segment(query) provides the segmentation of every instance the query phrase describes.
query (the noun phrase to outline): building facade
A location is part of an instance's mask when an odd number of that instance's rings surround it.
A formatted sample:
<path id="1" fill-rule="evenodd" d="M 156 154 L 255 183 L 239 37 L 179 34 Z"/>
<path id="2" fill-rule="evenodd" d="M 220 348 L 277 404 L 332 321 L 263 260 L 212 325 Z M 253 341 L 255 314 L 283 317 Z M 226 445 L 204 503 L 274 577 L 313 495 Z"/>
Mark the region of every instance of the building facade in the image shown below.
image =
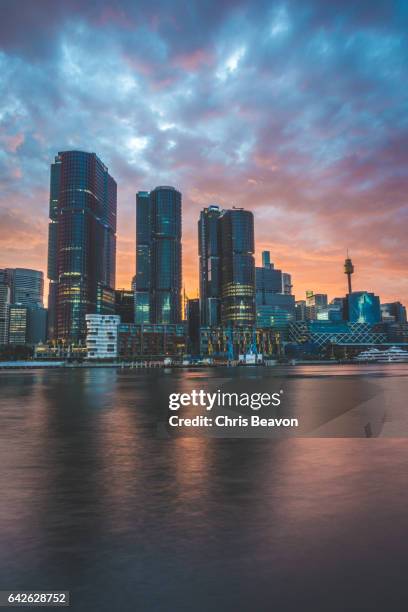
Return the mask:
<path id="1" fill-rule="evenodd" d="M 120 317 L 113 315 L 88 314 L 85 316 L 87 329 L 86 340 L 87 355 L 88 359 L 114 359 L 117 357 L 118 337 L 118 326 L 120 322 Z"/>
<path id="2" fill-rule="evenodd" d="M 50 280 L 49 301 L 49 339 L 74 343 L 84 340 L 86 333 L 85 316 L 97 312 L 99 299 L 99 308 L 104 312 L 105 306 L 103 289 L 113 292 L 115 285 L 117 190 L 116 183 L 109 173 L 107 168 L 95 154 L 78 151 L 59 152 L 51 166 L 49 226 L 48 275 Z"/>
<path id="3" fill-rule="evenodd" d="M 360 323 L 356 322 L 352 323 L 344 321 L 339 322 L 325 321 L 309 321 L 305 322 L 294 322 L 289 325 L 289 342 L 299 346 L 307 347 L 312 352 L 317 352 L 329 345 L 336 345 L 345 346 L 354 344 L 359 346 L 381 344 L 386 343 L 386 334 L 383 330 L 367 323 Z"/>
<path id="4" fill-rule="evenodd" d="M 405 306 L 399 302 L 394 302 L 388 303 L 381 304 L 381 312 L 382 320 L 386 322 L 393 322 L 403 324 L 407 323 L 407 314 Z"/>
<path id="5" fill-rule="evenodd" d="M 328 306 L 328 298 L 327 294 L 317 294 L 312 291 L 306 291 L 306 319 L 310 321 L 318 319 L 321 312 L 326 310 Z"/>
<path id="6" fill-rule="evenodd" d="M 220 219 L 222 212 L 218 206 L 214 204 L 201 211 L 198 226 L 199 271 L 200 297 L 200 319 L 202 325 L 216 326 L 220 325 L 221 319 L 221 242 Z"/>
<path id="7" fill-rule="evenodd" d="M 181 239 L 182 231 L 181 208 L 181 193 L 173 187 L 167 186 L 160 186 L 149 192 L 138 192 L 136 199 L 136 268 L 135 291 L 135 321 L 139 324 L 147 323 L 158 324 L 178 324 L 181 320 L 182 254 Z"/>
<path id="8" fill-rule="evenodd" d="M 122 323 L 134 323 L 135 308 L 134 307 L 134 294 L 133 290 L 119 289 L 115 291 L 115 314 L 119 316 Z"/>
<path id="9" fill-rule="evenodd" d="M 221 325 L 231 327 L 255 325 L 255 275 L 254 252 L 254 229 L 253 214 L 243 209 L 221 210 L 216 204 L 202 210 L 200 215 L 198 227 L 201 324 L 209 327 Z"/>
<path id="10" fill-rule="evenodd" d="M 255 325 L 255 273 L 254 250 L 254 220 L 252 212 L 243 209 L 236 208 L 224 211 L 220 219 L 221 239 L 221 322 L 224 327 L 238 327 Z"/>
<path id="11" fill-rule="evenodd" d="M 365 323 L 372 324 L 379 323 L 382 319 L 381 314 L 380 301 L 379 297 L 372 293 L 363 291 L 348 293 L 345 299 L 345 317 L 349 322 L 356 323 Z"/>
<path id="12" fill-rule="evenodd" d="M 265 250 L 262 254 L 262 267 L 256 267 L 255 271 L 256 281 L 256 324 L 257 328 L 267 328 L 272 327 L 280 331 L 281 339 L 284 340 L 287 334 L 288 323 L 295 320 L 296 313 L 295 306 L 295 297 L 291 295 L 291 278 L 289 274 L 284 274 L 279 270 L 274 268 L 274 264 L 270 260 L 270 252 Z"/>
<path id="13" fill-rule="evenodd" d="M 151 278 L 151 249 L 150 198 L 150 192 L 142 191 L 136 194 L 136 274 L 134 280 L 135 323 L 141 324 L 150 322 Z"/>
<path id="14" fill-rule="evenodd" d="M 240 355 L 246 355 L 249 353 L 255 353 L 264 357 L 269 357 L 278 355 L 280 351 L 280 332 L 270 327 L 262 329 L 251 326 L 245 327 L 245 326 L 230 328 L 221 327 L 201 327 L 200 332 L 200 353 L 203 357 L 223 360 L 237 360 Z"/>
<path id="15" fill-rule="evenodd" d="M 0 281 L 0 345 L 6 344 L 8 343 L 9 323 L 10 295 L 10 290 L 9 286 L 4 283 Z"/>
<path id="16" fill-rule="evenodd" d="M 167 357 L 174 357 L 181 358 L 187 351 L 187 343 L 186 328 L 185 324 L 167 324 L 163 325 L 157 324 L 125 324 L 121 323 L 118 328 L 118 355 L 120 359 L 127 360 L 131 360 L 141 358 L 148 360 L 161 359 Z"/>
<path id="17" fill-rule="evenodd" d="M 43 306 L 44 280 L 42 271 L 23 268 L 4 268 L 4 274 L 5 282 L 10 286 L 10 299 L 11 303 L 27 306 Z"/>
<path id="18" fill-rule="evenodd" d="M 11 321 L 11 327 L 20 331 L 12 334 L 13 344 L 22 344 L 22 337 L 25 336 L 25 343 L 32 345 L 46 340 L 47 309 L 44 308 L 43 303 L 44 280 L 42 271 L 24 268 L 6 268 L 1 271 L 2 283 L 9 287 L 9 300 L 10 306 L 23 307 L 27 309 L 24 315 L 26 325 L 25 334 L 22 333 L 21 328 L 22 315 L 17 314 L 24 312 L 18 308 L 13 311 L 13 321 Z M 16 320 L 20 321 L 18 326 Z M 18 339 L 18 343 L 13 341 Z M 10 320 L 7 325 L 10 326 Z"/>
<path id="19" fill-rule="evenodd" d="M 187 301 L 186 310 L 188 345 L 188 352 L 194 355 L 198 355 L 200 351 L 200 300 L 196 298 L 194 299 L 190 299 Z"/>
<path id="20" fill-rule="evenodd" d="M 29 310 L 28 307 L 20 304 L 11 304 L 9 311 L 9 320 L 8 343 L 12 345 L 24 345 L 28 343 L 28 314 Z"/>

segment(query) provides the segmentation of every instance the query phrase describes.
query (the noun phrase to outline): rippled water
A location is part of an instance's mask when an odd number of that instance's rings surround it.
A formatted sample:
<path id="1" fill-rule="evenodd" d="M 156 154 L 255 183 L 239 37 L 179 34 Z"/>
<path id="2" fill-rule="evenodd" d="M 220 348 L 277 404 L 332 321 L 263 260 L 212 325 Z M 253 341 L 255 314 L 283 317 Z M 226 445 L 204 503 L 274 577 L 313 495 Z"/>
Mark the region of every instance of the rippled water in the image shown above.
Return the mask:
<path id="1" fill-rule="evenodd" d="M 394 437 L 406 434 L 408 368 L 403 366 L 331 368 L 254 369 L 153 372 L 88 369 L 0 373 L 0 589 L 70 590 L 74 611 L 186 611 L 405 610 L 408 519 L 408 440 Z M 384 416 L 374 438 L 221 439 L 200 437 L 157 437 L 157 425 L 163 413 L 162 396 L 169 389 L 212 388 L 225 379 L 279 376 L 306 405 L 321 410 L 320 399 L 323 394 L 325 406 L 343 405 L 345 397 L 352 397 L 355 404 L 375 403 L 376 414 Z"/>

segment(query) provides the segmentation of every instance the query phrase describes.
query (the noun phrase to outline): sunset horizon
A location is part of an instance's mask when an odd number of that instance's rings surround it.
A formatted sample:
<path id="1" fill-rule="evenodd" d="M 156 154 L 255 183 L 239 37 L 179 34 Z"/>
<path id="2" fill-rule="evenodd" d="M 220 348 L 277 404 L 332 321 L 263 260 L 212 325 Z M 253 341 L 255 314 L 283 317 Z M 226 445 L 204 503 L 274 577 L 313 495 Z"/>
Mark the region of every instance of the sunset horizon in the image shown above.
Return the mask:
<path id="1" fill-rule="evenodd" d="M 295 299 L 304 299 L 306 289 L 326 293 L 333 298 L 347 293 L 343 264 L 348 249 L 355 265 L 353 288 L 377 293 L 383 302 L 399 300 L 408 305 L 407 252 L 405 246 L 407 175 L 407 125 L 404 118 L 406 95 L 400 85 L 406 78 L 406 41 L 403 34 L 403 7 L 393 10 L 385 3 L 362 3 L 358 12 L 346 6 L 338 16 L 334 6 L 317 0 L 307 6 L 295 0 L 278 4 L 238 2 L 233 8 L 225 1 L 214 11 L 199 4 L 185 13 L 182 3 L 162 4 L 158 10 L 148 7 L 140 14 L 131 3 L 82 6 L 76 2 L 43 3 L 20 20 L 11 5 L 2 24 L 1 78 L 0 243 L 2 247 L 1 265 L 34 268 L 46 272 L 47 234 L 50 165 L 58 151 L 77 149 L 97 153 L 118 184 L 117 287 L 129 287 L 135 271 L 135 192 L 169 184 L 175 186 L 183 194 L 183 284 L 189 297 L 196 297 L 198 288 L 197 220 L 201 209 L 215 202 L 222 208 L 243 207 L 254 213 L 257 264 L 263 250 L 269 250 L 275 266 L 291 274 Z M 30 19 L 30 30 L 25 30 L 25 19 Z"/>

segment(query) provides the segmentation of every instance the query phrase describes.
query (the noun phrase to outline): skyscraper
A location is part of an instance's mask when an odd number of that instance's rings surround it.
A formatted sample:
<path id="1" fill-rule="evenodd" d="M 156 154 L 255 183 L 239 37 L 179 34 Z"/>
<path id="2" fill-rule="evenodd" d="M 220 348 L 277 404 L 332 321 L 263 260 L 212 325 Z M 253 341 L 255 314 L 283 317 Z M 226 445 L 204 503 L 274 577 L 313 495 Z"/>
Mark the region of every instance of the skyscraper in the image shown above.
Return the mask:
<path id="1" fill-rule="evenodd" d="M 44 285 L 43 272 L 37 270 L 22 268 L 6 268 L 1 271 L 1 277 L 4 283 L 9 286 L 10 298 L 9 325 L 9 342 L 13 344 L 35 344 L 39 342 L 44 342 L 46 338 L 46 332 L 47 310 L 43 306 L 43 291 Z M 26 327 L 24 334 L 22 330 L 23 321 Z M 18 342 L 14 341 L 18 337 Z"/>
<path id="2" fill-rule="evenodd" d="M 397 302 L 387 303 L 381 304 L 381 310 L 382 320 L 385 322 L 394 322 L 403 324 L 407 324 L 407 316 L 406 307 L 398 301 Z"/>
<path id="3" fill-rule="evenodd" d="M 254 221 L 252 212 L 239 208 L 224 211 L 220 219 L 221 235 L 221 318 L 223 326 L 234 327 L 255 325 L 255 273 L 254 250 Z"/>
<path id="4" fill-rule="evenodd" d="M 151 267 L 150 263 L 151 259 L 150 254 L 151 237 L 150 222 L 150 193 L 145 191 L 141 191 L 136 194 L 136 272 L 134 288 L 135 292 L 134 303 L 135 301 L 135 323 L 141 324 L 150 322 L 150 305 Z"/>
<path id="5" fill-rule="evenodd" d="M 221 246 L 220 217 L 222 212 L 217 205 L 211 205 L 201 211 L 198 226 L 199 270 L 200 294 L 200 318 L 202 326 L 216 326 L 220 324 L 221 318 Z"/>
<path id="6" fill-rule="evenodd" d="M 290 275 L 282 273 L 281 270 L 275 269 L 273 264 L 270 260 L 270 251 L 262 251 L 262 267 L 256 267 L 255 271 L 256 279 L 256 321 L 257 327 L 264 328 L 272 327 L 278 330 L 285 331 L 289 322 L 295 320 L 295 298 L 291 294 L 291 286 Z"/>
<path id="7" fill-rule="evenodd" d="M 65 151 L 58 154 L 51 166 L 48 271 L 50 282 L 49 305 L 50 312 L 49 323 L 49 334 L 52 339 L 74 342 L 84 339 L 86 334 L 85 315 L 89 313 L 104 312 L 106 302 L 108 310 L 114 303 L 116 248 L 117 187 L 107 168 L 95 154 L 78 151 Z M 105 299 L 107 294 L 111 296 L 110 300 Z"/>
<path id="8" fill-rule="evenodd" d="M 31 269 L 21 268 L 4 268 L 5 278 L 5 282 L 10 286 L 10 297 L 11 303 L 20 304 L 27 306 L 43 306 L 43 295 L 44 285 L 43 272 Z"/>
<path id="9" fill-rule="evenodd" d="M 272 294 L 283 293 L 283 276 L 282 271 L 274 268 L 274 264 L 270 262 L 270 255 L 269 251 L 263 251 L 262 256 L 262 267 L 256 267 L 255 271 L 256 281 L 256 299 L 257 303 L 268 304 L 268 296 Z"/>
<path id="10" fill-rule="evenodd" d="M 173 187 L 165 186 L 160 186 L 149 192 L 138 192 L 136 199 L 136 218 L 137 222 L 136 237 L 136 264 L 135 303 L 136 323 L 154 323 L 161 324 L 181 322 L 182 253 L 181 244 L 182 225 L 181 220 L 181 193 Z"/>
<path id="11" fill-rule="evenodd" d="M 216 326 L 221 324 L 227 327 L 255 326 L 255 275 L 254 252 L 254 222 L 252 213 L 240 208 L 229 210 L 220 210 L 217 205 L 212 205 L 201 212 L 198 224 L 201 326 Z"/>
<path id="12" fill-rule="evenodd" d="M 328 302 L 328 298 L 327 294 L 317 294 L 310 290 L 306 292 L 306 318 L 309 320 L 318 320 L 318 314 L 322 311 L 327 310 Z"/>
<path id="13" fill-rule="evenodd" d="M 20 304 L 11 304 L 9 311 L 9 334 L 8 343 L 14 345 L 24 345 L 27 343 L 28 317 L 28 307 Z"/>
<path id="14" fill-rule="evenodd" d="M 0 278 L 0 345 L 7 344 L 8 342 L 9 319 L 10 297 L 10 289 L 8 285 L 3 282 L 2 283 Z"/>

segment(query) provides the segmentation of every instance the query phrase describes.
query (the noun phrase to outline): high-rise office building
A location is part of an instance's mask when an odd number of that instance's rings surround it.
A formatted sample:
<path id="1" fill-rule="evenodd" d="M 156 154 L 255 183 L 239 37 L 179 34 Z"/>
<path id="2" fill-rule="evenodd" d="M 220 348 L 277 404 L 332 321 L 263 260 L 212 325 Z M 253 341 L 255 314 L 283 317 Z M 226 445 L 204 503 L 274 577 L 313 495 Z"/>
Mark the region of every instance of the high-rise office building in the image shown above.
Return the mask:
<path id="1" fill-rule="evenodd" d="M 259 301 L 260 297 L 259 293 L 262 293 L 262 300 L 265 304 L 265 294 L 272 294 L 276 293 L 290 295 L 292 294 L 292 286 L 291 275 L 275 268 L 273 263 L 270 260 L 270 251 L 262 251 L 262 267 L 256 267 L 255 273 L 256 275 L 256 283 L 257 301 Z"/>
<path id="2" fill-rule="evenodd" d="M 135 292 L 135 323 L 172 324 L 181 322 L 182 253 L 181 242 L 182 227 L 181 218 L 181 193 L 173 187 L 167 186 L 160 186 L 149 192 L 138 192 L 136 199 L 136 269 Z"/>
<path id="3" fill-rule="evenodd" d="M 25 306 L 43 306 L 43 297 L 44 285 L 43 272 L 37 270 L 22 268 L 4 268 L 4 274 L 5 282 L 10 286 L 10 297 L 11 303 L 21 304 Z"/>
<path id="4" fill-rule="evenodd" d="M 318 308 L 316 319 L 308 319 L 311 320 L 326 320 L 336 322 L 344 320 L 344 304 L 345 298 L 335 298 L 325 307 L 323 306 Z"/>
<path id="5" fill-rule="evenodd" d="M 279 270 L 275 269 L 273 264 L 270 260 L 270 252 L 265 250 L 262 254 L 262 267 L 256 267 L 255 271 L 256 277 L 256 323 L 258 328 L 267 328 L 272 327 L 281 331 L 286 330 L 289 322 L 295 320 L 295 298 L 291 294 L 291 284 L 290 275 L 285 275 Z M 284 282 L 284 276 L 287 277 Z"/>
<path id="6" fill-rule="evenodd" d="M 320 312 L 327 309 L 328 303 L 328 298 L 327 294 L 317 294 L 312 291 L 306 291 L 306 320 L 317 320 Z"/>
<path id="7" fill-rule="evenodd" d="M 23 268 L 6 268 L 1 271 L 1 277 L 4 283 L 8 285 L 10 294 L 10 306 L 22 307 L 27 308 L 24 315 L 26 327 L 24 335 L 21 330 L 21 326 L 22 316 L 19 309 L 13 311 L 13 321 L 11 321 L 11 328 L 12 332 L 10 342 L 14 344 L 23 344 L 22 339 L 24 336 L 26 344 L 35 344 L 39 342 L 44 342 L 46 338 L 46 332 L 47 310 L 43 306 L 43 291 L 44 287 L 43 272 L 35 270 Z M 14 328 L 19 330 L 16 332 L 13 331 Z M 13 341 L 18 337 L 18 342 Z M 18 325 L 15 321 L 19 321 Z"/>
<path id="8" fill-rule="evenodd" d="M 11 304 L 9 311 L 9 325 L 8 342 L 12 345 L 24 345 L 28 343 L 27 335 L 28 329 L 28 307 L 20 304 Z"/>
<path id="9" fill-rule="evenodd" d="M 0 345 L 7 344 L 8 342 L 9 319 L 10 297 L 10 289 L 8 285 L 1 281 L 2 279 L 0 278 Z M 1 269 L 0 274 L 1 276 Z"/>
<path id="10" fill-rule="evenodd" d="M 226 327 L 255 326 L 255 276 L 254 253 L 254 231 L 253 214 L 243 209 L 221 210 L 216 205 L 212 205 L 201 212 L 198 225 L 199 255 L 201 325 L 213 327 L 221 324 Z"/>
<path id="11" fill-rule="evenodd" d="M 150 218 L 150 193 L 145 191 L 141 191 L 136 194 L 136 274 L 134 280 L 135 323 L 141 324 L 150 322 L 150 316 L 151 258 L 150 249 L 151 241 Z"/>
<path id="12" fill-rule="evenodd" d="M 278 294 L 283 293 L 283 277 L 281 270 L 275 269 L 274 264 L 270 262 L 270 255 L 269 251 L 264 251 L 262 254 L 262 267 L 255 267 L 256 287 L 256 299 L 257 303 L 264 304 L 268 304 L 268 298 L 274 294 Z"/>
<path id="13" fill-rule="evenodd" d="M 404 324 L 407 323 L 407 314 L 405 306 L 399 302 L 394 302 L 388 303 L 381 304 L 381 310 L 382 320 L 385 322 L 392 322 Z"/>
<path id="14" fill-rule="evenodd" d="M 115 270 L 116 256 L 116 233 L 117 187 L 107 168 L 95 154 L 78 151 L 65 151 L 58 154 L 51 166 L 48 271 L 50 282 L 49 305 L 49 334 L 51 339 L 61 340 L 75 343 L 84 339 L 86 333 L 85 314 L 111 312 L 114 307 Z"/>
<path id="15" fill-rule="evenodd" d="M 250 326 L 255 324 L 255 273 L 254 250 L 254 221 L 252 212 L 239 208 L 224 211 L 220 219 L 221 237 L 221 318 L 223 326 L 230 327 Z"/>
<path id="16" fill-rule="evenodd" d="M 211 205 L 201 211 L 198 226 L 199 270 L 200 294 L 200 318 L 202 326 L 216 326 L 220 324 L 221 318 L 221 243 L 220 220 L 222 212 L 218 205 Z"/>
<path id="17" fill-rule="evenodd" d="M 262 328 L 274 327 L 279 330 L 285 330 L 288 324 L 296 319 L 295 300 L 295 296 L 281 293 L 275 293 L 270 296 L 267 303 L 256 303 L 256 321 L 257 327 Z"/>

